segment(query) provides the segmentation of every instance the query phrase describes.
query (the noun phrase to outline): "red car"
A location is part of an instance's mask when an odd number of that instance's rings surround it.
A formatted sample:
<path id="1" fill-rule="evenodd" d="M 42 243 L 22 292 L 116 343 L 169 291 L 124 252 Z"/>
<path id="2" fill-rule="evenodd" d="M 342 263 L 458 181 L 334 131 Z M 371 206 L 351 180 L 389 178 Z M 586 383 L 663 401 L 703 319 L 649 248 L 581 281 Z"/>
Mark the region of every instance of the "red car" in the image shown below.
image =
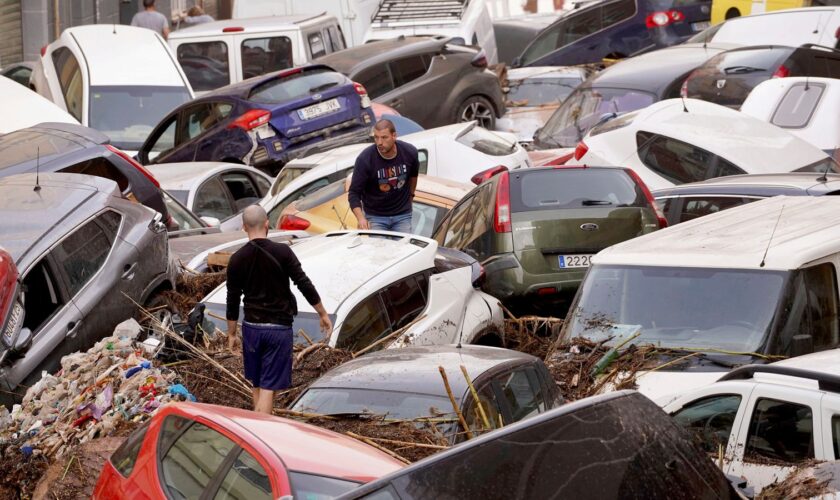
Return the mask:
<path id="1" fill-rule="evenodd" d="M 315 426 L 244 410 L 196 403 L 174 403 L 165 406 L 145 425 L 134 432 L 113 454 L 102 470 L 93 495 L 94 499 L 151 498 L 185 499 L 220 498 L 251 500 L 274 499 L 289 496 L 296 498 L 325 498 L 334 497 L 401 468 L 403 464 L 386 454 L 354 439 Z"/>

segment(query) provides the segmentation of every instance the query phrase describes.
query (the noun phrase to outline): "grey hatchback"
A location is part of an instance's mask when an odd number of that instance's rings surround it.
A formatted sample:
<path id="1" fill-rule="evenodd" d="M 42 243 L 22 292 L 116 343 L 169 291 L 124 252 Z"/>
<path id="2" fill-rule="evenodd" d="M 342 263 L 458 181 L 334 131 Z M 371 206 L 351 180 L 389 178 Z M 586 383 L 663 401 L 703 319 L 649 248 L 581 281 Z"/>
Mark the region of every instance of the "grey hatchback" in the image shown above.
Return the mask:
<path id="1" fill-rule="evenodd" d="M 0 232 L 3 246 L 13 260 L 19 279 L 2 281 L 7 288 L 0 293 L 8 307 L 0 313 L 0 402 L 7 405 L 20 399 L 24 388 L 39 380 L 42 370 L 55 371 L 62 356 L 91 347 L 95 342 L 111 333 L 115 326 L 136 313 L 136 304 L 149 304 L 159 291 L 173 287 L 174 281 L 169 263 L 167 233 L 160 214 L 123 198 L 116 183 L 105 178 L 76 174 L 41 174 L 14 175 L 0 179 Z"/>
<path id="2" fill-rule="evenodd" d="M 339 51 L 317 59 L 318 63 L 326 64 L 364 86 L 370 96 L 375 102 L 387 105 L 426 128 L 431 128 L 453 123 L 476 120 L 483 127 L 493 131 L 496 118 L 506 113 L 505 100 L 498 77 L 487 69 L 487 60 L 483 51 L 476 47 L 460 45 L 445 37 L 400 37 L 394 39 L 378 41 Z"/>

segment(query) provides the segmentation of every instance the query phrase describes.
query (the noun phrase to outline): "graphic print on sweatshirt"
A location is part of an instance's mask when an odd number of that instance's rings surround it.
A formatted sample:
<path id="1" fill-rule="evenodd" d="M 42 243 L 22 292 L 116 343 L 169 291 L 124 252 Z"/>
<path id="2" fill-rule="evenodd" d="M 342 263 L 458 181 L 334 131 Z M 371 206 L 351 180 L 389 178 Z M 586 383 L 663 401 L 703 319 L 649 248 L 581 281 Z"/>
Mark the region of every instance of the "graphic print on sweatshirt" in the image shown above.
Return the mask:
<path id="1" fill-rule="evenodd" d="M 380 191 L 384 192 L 388 192 L 394 189 L 401 189 L 406 183 L 408 176 L 408 166 L 404 163 L 400 165 L 383 168 L 377 171 L 377 178 Z"/>

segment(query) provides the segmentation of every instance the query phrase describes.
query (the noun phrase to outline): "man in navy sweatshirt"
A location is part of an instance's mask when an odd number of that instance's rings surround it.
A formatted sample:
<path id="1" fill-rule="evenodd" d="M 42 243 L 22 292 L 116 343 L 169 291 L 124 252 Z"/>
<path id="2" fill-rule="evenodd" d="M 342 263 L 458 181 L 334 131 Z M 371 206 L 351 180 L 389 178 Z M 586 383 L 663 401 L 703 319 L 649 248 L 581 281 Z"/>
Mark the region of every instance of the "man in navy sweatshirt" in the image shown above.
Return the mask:
<path id="1" fill-rule="evenodd" d="M 410 144 L 397 140 L 395 127 L 390 120 L 382 119 L 373 126 L 373 133 L 375 144 L 368 147 L 360 153 L 356 160 L 348 196 L 350 206 L 358 222 L 358 228 L 411 233 L 412 204 L 419 171 L 419 163 L 417 149 Z"/>

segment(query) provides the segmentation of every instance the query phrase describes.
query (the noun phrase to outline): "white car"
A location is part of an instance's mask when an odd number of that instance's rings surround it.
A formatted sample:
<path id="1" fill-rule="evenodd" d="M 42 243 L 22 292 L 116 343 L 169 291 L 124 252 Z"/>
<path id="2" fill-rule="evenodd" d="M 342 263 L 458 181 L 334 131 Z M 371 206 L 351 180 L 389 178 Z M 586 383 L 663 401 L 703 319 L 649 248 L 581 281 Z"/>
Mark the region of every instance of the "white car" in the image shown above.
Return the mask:
<path id="1" fill-rule="evenodd" d="M 73 27 L 65 30 L 57 40 L 45 47 L 33 70 L 31 82 L 37 92 L 58 105 L 82 124 L 98 130 L 109 136 L 113 145 L 126 151 L 136 152 L 152 130 L 168 112 L 195 97 L 192 88 L 163 38 L 152 30 L 122 25 L 97 24 Z"/>
<path id="2" fill-rule="evenodd" d="M 0 122 L 0 134 L 4 134 L 39 124 L 43 122 L 54 122 L 80 124 L 77 120 L 52 102 L 14 81 L 8 78 L 0 77 L 0 107 L 3 111 L 3 118 Z"/>
<path id="3" fill-rule="evenodd" d="M 711 27 L 689 39 L 687 43 L 728 43 L 746 46 L 765 45 L 790 46 L 796 47 L 810 43 L 834 48 L 838 42 L 837 31 L 840 26 L 840 7 L 830 6 L 814 6 L 805 8 L 779 10 L 733 18 Z"/>
<path id="4" fill-rule="evenodd" d="M 249 205 L 256 203 L 266 194 L 273 179 L 255 168 L 239 164 L 219 162 L 192 162 L 188 163 L 164 163 L 145 166 L 169 194 L 210 225 L 219 225 L 219 221 L 227 219 L 240 212 Z"/>
<path id="5" fill-rule="evenodd" d="M 840 172 L 840 168 L 825 152 L 783 129 L 726 107 L 695 99 L 667 99 L 638 111 L 619 116 L 593 128 L 576 148 L 574 156 L 578 163 L 596 166 L 620 166 L 632 168 L 652 190 L 729 175 L 798 172 Z"/>
<path id="6" fill-rule="evenodd" d="M 467 255 L 450 249 L 440 248 L 433 239 L 399 233 L 372 231 L 334 232 L 301 240 L 292 247 L 304 270 L 318 291 L 325 308 L 332 319 L 334 330 L 328 341 L 330 346 L 357 351 L 411 324 L 392 346 L 405 344 L 423 345 L 482 342 L 485 337 L 493 339 L 502 332 L 503 319 L 498 300 L 477 288 L 482 273 L 480 265 Z M 309 338 L 315 341 L 322 340 L 318 316 L 296 287 L 291 285 L 299 310 L 292 326 L 298 343 L 306 343 L 299 330 L 304 330 Z M 219 328 L 224 330 L 227 290 L 224 283 L 202 300 Z"/>
<path id="7" fill-rule="evenodd" d="M 840 80 L 832 78 L 790 77 L 770 79 L 759 84 L 750 93 L 740 108 L 741 112 L 780 127 L 820 148 L 836 160 L 840 160 L 840 112 Z"/>
<path id="8" fill-rule="evenodd" d="M 477 126 L 475 121 L 444 126 L 398 137 L 398 139 L 414 145 L 418 150 L 420 173 L 466 183 L 477 173 L 501 165 L 511 170 L 531 166 L 527 152 L 508 134 L 493 132 Z M 260 202 L 269 214 L 271 227 L 275 227 L 280 214 L 288 204 L 331 183 L 344 178 L 352 172 L 358 154 L 371 144 L 353 144 L 294 160 L 286 164 L 278 174 L 267 197 Z M 232 219 L 221 226 L 222 231 L 237 230 L 241 225 L 241 221 Z"/>
<path id="9" fill-rule="evenodd" d="M 744 478 L 756 493 L 774 482 L 781 482 L 792 472 L 809 462 L 840 460 L 840 350 L 834 349 L 764 365 L 750 365 L 734 370 L 716 382 L 683 394 L 663 407 L 680 426 L 697 435 L 699 441 L 714 458 L 726 474 Z"/>

